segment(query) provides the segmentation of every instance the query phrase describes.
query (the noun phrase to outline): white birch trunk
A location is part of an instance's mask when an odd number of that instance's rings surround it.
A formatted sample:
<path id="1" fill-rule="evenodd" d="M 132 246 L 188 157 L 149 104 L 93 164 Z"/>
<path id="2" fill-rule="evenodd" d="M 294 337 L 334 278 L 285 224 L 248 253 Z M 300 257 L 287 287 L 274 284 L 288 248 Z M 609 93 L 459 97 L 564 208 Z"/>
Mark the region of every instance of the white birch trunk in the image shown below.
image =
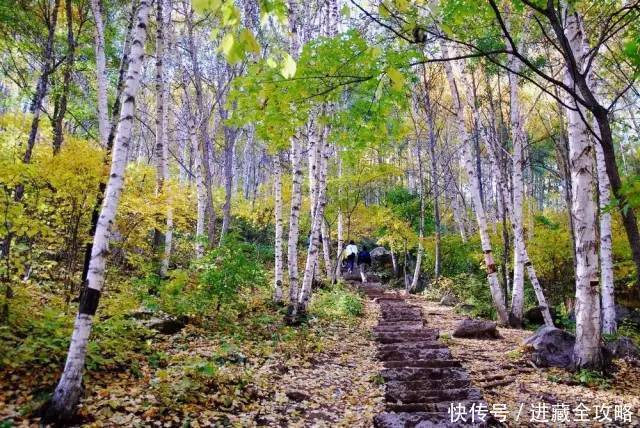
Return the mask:
<path id="1" fill-rule="evenodd" d="M 123 94 L 123 101 L 112 158 L 111 169 L 104 200 L 95 233 L 87 280 L 87 284 L 80 303 L 79 312 L 76 318 L 64 370 L 52 398 L 48 413 L 53 418 L 64 420 L 72 415 L 79 400 L 82 387 L 81 383 L 88 343 L 91 331 L 93 317 L 97 307 L 101 290 L 103 285 L 109 241 L 124 183 L 127 155 L 135 113 L 135 100 L 140 84 L 150 5 L 148 0 L 141 0 L 131 50 L 131 59 L 128 67 L 126 81 Z"/>
<path id="2" fill-rule="evenodd" d="M 277 304 L 282 302 L 283 268 L 283 222 L 282 177 L 281 154 L 277 152 L 274 156 L 274 167 L 275 171 L 274 182 L 275 206 L 275 242 L 274 249 L 275 255 L 274 278 L 274 300 Z"/>
<path id="3" fill-rule="evenodd" d="M 291 154 L 292 174 L 292 185 L 291 208 L 289 220 L 288 251 L 287 255 L 289 279 L 289 297 L 291 305 L 295 307 L 297 305 L 299 280 L 297 252 L 297 247 L 299 236 L 299 220 L 302 197 L 302 184 L 303 174 L 301 166 L 301 150 L 298 137 L 294 136 L 291 140 L 292 146 Z"/>
<path id="4" fill-rule="evenodd" d="M 336 278 L 332 278 L 335 280 L 341 277 L 341 268 L 344 245 L 344 228 L 342 208 L 338 207 L 337 222 L 337 244 L 336 267 L 334 271 L 336 272 Z M 338 179 L 342 179 L 342 162 L 341 157 L 340 150 L 338 147 L 336 151 L 337 165 L 337 169 Z M 341 203 L 341 189 L 339 186 L 338 191 L 338 199 L 340 205 Z"/>
<path id="5" fill-rule="evenodd" d="M 204 254 L 204 244 L 203 242 L 206 237 L 205 230 L 205 221 L 207 202 L 207 193 L 205 179 L 205 174 L 202 155 L 202 149 L 198 135 L 198 126 L 195 120 L 192 119 L 190 129 L 190 138 L 193 149 L 197 202 L 197 211 L 195 241 L 195 251 L 196 259 L 200 259 Z"/>
<path id="6" fill-rule="evenodd" d="M 445 69 L 451 92 L 454 103 L 455 120 L 459 137 L 461 141 L 461 158 L 468 178 L 472 199 L 480 236 L 487 272 L 487 277 L 491 293 L 494 306 L 498 314 L 500 324 L 508 324 L 508 315 L 505 307 L 503 291 L 499 283 L 488 231 L 485 212 L 482 203 L 479 187 L 479 178 L 476 172 L 471 154 L 471 148 L 470 139 L 465 126 L 464 105 L 461 101 L 456 80 L 451 61 L 445 61 Z M 443 43 L 443 50 L 447 56 L 449 56 L 447 47 Z"/>
<path id="7" fill-rule="evenodd" d="M 106 149 L 110 130 L 110 123 L 108 114 L 107 79 L 106 68 L 104 26 L 100 0 L 91 0 L 91 7 L 95 22 L 95 43 L 96 65 L 97 89 L 98 122 L 100 138 L 100 145 Z"/>
<path id="8" fill-rule="evenodd" d="M 302 199 L 302 183 L 303 177 L 302 164 L 302 148 L 300 143 L 298 134 L 291 137 L 291 156 L 292 174 L 291 207 L 289 221 L 288 249 L 287 256 L 289 279 L 289 293 L 290 309 L 294 310 L 297 306 L 299 289 L 299 277 L 297 253 L 297 247 L 299 236 L 299 221 Z M 290 54 L 294 59 L 298 58 L 300 47 L 300 38 L 298 24 L 298 0 L 290 0 L 288 4 L 289 6 L 289 21 L 290 31 L 289 46 Z"/>
<path id="9" fill-rule="evenodd" d="M 321 244 L 320 240 L 320 236 L 326 202 L 326 185 L 329 150 L 325 139 L 324 139 L 316 173 L 316 179 L 318 184 L 317 201 L 317 205 L 313 219 L 311 230 L 311 236 L 306 259 L 305 271 L 296 309 L 295 314 L 304 314 L 307 310 L 311 294 L 315 267 L 318 261 L 318 252 Z"/>
<path id="10" fill-rule="evenodd" d="M 156 139 L 155 149 L 156 169 L 156 195 L 160 195 L 165 191 L 164 187 L 169 179 L 167 122 L 168 118 L 168 106 L 167 102 L 168 96 L 166 71 L 164 65 L 167 47 L 167 31 L 171 13 L 167 0 L 157 0 L 156 23 L 157 27 L 156 48 Z M 156 242 L 161 245 L 162 253 L 159 272 L 161 278 L 166 277 L 168 269 L 171 249 L 173 218 L 170 195 L 167 199 L 165 231 L 158 237 L 164 242 Z M 159 230 L 155 232 L 160 234 Z"/>
<path id="11" fill-rule="evenodd" d="M 417 148 L 418 173 L 418 181 L 419 179 L 418 187 L 420 199 L 420 214 L 419 237 L 416 264 L 410 288 L 411 293 L 417 289 L 417 287 L 421 270 L 421 265 L 424 253 L 423 241 L 424 237 L 424 215 L 425 211 L 424 190 L 424 184 L 423 169 L 421 151 L 421 145 L 418 141 Z"/>
<path id="12" fill-rule="evenodd" d="M 599 282 L 597 269 L 598 263 L 596 235 L 596 204 L 593 197 L 594 178 L 593 148 L 586 125 L 582 119 L 586 115 L 577 110 L 581 107 L 572 99 L 567 99 L 568 105 L 574 109 L 567 109 L 572 193 L 572 206 L 571 213 L 576 233 L 576 343 L 574 349 L 574 362 L 577 367 L 600 367 L 602 362 L 600 343 L 600 307 Z M 565 34 L 576 59 L 579 71 L 583 68 L 584 36 L 579 18 L 576 13 L 567 13 Z M 565 82 L 569 87 L 575 87 L 570 71 L 566 69 Z"/>
<path id="13" fill-rule="evenodd" d="M 607 334 L 614 334 L 617 330 L 615 307 L 614 283 L 612 248 L 612 222 L 611 213 L 606 210 L 606 208 L 610 202 L 610 196 L 611 192 L 609 180 L 606 170 L 604 155 L 600 144 L 595 142 L 596 161 L 599 195 L 600 217 L 600 265 L 601 275 L 602 325 L 602 333 Z M 593 128 L 596 133 L 600 133 L 597 124 Z"/>
<path id="14" fill-rule="evenodd" d="M 526 137 L 520 103 L 519 90 L 519 77 L 514 73 L 509 73 L 511 134 L 513 147 L 513 158 L 512 162 L 513 170 L 512 178 L 513 208 L 511 217 L 514 235 L 514 251 L 512 295 L 510 317 L 510 324 L 515 327 L 521 327 L 524 310 L 524 281 L 525 249 L 523 219 L 523 197 L 524 193 L 523 172 L 523 148 L 526 141 Z M 510 55 L 509 62 L 510 68 L 517 72 L 521 69 L 520 62 Z M 505 193 L 505 199 L 509 199 L 509 193 Z"/>

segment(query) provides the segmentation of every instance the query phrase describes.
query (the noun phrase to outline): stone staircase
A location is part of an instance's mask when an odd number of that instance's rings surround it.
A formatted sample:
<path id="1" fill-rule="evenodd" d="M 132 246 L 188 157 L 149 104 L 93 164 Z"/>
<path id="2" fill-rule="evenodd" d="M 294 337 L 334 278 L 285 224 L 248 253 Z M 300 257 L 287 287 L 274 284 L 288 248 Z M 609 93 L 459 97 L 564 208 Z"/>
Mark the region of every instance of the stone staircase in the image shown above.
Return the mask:
<path id="1" fill-rule="evenodd" d="M 380 311 L 380 321 L 373 331 L 378 345 L 378 357 L 384 365 L 381 375 L 385 382 L 385 411 L 374 417 L 374 426 L 382 428 L 445 427 L 473 426 L 477 427 L 498 426 L 493 420 L 479 390 L 471 386 L 469 374 L 451 354 L 447 346 L 438 340 L 439 330 L 426 327 L 419 307 L 409 303 L 400 294 L 386 291 L 379 283 L 356 284 L 370 298 L 378 303 Z"/>

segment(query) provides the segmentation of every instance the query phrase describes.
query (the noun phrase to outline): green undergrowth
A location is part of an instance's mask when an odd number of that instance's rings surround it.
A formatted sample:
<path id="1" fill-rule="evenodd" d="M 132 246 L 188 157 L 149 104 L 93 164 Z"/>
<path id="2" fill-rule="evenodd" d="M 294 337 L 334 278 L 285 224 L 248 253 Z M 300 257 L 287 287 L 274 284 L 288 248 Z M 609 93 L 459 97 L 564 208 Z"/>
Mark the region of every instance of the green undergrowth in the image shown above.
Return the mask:
<path id="1" fill-rule="evenodd" d="M 339 283 L 329 287 L 319 289 L 315 294 L 310 307 L 310 315 L 315 316 L 320 319 L 326 321 L 340 320 L 345 321 L 354 321 L 363 314 L 364 309 L 363 298 L 355 291 L 340 281 Z"/>
<path id="2" fill-rule="evenodd" d="M 234 279 L 243 283 L 236 286 L 212 287 L 213 282 L 221 280 L 208 276 L 206 269 L 198 268 L 191 272 L 174 272 L 170 279 L 156 282 L 154 294 L 140 297 L 152 282 L 148 279 L 134 280 L 111 277 L 105 291 L 94 324 L 87 357 L 87 375 L 94 395 L 103 390 L 127 396 L 130 385 L 137 385 L 153 394 L 153 400 L 141 403 L 144 408 L 183 413 L 190 405 L 238 411 L 272 389 L 270 379 L 258 368 L 277 362 L 296 365 L 295 361 L 304 361 L 325 348 L 324 335 L 335 335 L 335 329 L 356 322 L 363 312 L 363 300 L 359 294 L 343 283 L 315 290 L 309 312 L 309 322 L 295 328 L 285 324 L 286 307 L 272 303 L 272 291 L 266 281 L 250 282 L 248 272 L 255 272 L 255 266 L 242 265 L 235 264 L 236 274 Z M 28 415 L 48 397 L 64 364 L 77 307 L 73 302 L 66 310 L 63 302 L 52 297 L 43 310 L 33 295 L 42 296 L 42 291 L 32 286 L 24 286 L 15 298 L 24 301 L 12 315 L 11 325 L 0 327 L 0 382 L 6 385 L 14 374 L 21 373 L 26 382 L 21 386 L 25 396 L 32 396 L 34 391 L 46 390 L 42 398 L 26 398 L 20 410 Z M 141 307 L 175 316 L 186 316 L 187 326 L 175 335 L 163 335 L 148 329 L 129 315 Z M 97 411 L 88 403 L 85 412 Z M 209 257 L 204 263 L 217 263 Z M 218 305 L 219 298 L 225 303 Z"/>

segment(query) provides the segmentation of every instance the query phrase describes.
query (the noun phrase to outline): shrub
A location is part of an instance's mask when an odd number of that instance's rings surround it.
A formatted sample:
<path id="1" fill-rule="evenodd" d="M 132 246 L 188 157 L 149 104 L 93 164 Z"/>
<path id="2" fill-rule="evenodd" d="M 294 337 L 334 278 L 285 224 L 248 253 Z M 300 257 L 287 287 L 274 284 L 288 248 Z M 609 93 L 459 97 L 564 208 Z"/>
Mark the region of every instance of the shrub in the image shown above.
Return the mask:
<path id="1" fill-rule="evenodd" d="M 314 315 L 323 320 L 329 321 L 338 319 L 347 320 L 352 320 L 362 315 L 364 307 L 361 296 L 341 283 L 330 288 L 319 290 L 313 300 L 310 309 L 310 314 Z"/>

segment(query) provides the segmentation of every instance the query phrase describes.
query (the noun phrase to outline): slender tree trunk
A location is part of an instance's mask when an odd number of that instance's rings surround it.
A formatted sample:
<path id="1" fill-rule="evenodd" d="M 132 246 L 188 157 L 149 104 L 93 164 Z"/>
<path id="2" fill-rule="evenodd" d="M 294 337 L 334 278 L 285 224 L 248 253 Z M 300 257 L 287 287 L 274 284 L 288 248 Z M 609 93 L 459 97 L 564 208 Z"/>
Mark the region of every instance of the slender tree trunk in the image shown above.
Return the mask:
<path id="1" fill-rule="evenodd" d="M 281 154 L 277 152 L 274 156 L 274 176 L 275 212 L 275 241 L 274 248 L 275 256 L 274 279 L 274 301 L 277 303 L 282 303 L 283 295 L 282 289 L 283 283 L 283 219 L 282 180 L 282 175 Z"/>
<path id="2" fill-rule="evenodd" d="M 166 135 L 167 129 L 167 101 L 166 74 L 164 65 L 165 57 L 167 20 L 165 15 L 167 14 L 165 0 L 156 0 L 156 59 L 155 63 L 156 73 L 155 79 L 156 101 L 155 135 L 154 158 L 156 166 L 156 196 L 159 197 L 163 194 L 165 184 L 168 179 L 167 139 Z M 166 241 L 165 233 L 159 228 L 154 229 L 154 248 L 156 255 L 160 257 L 159 272 L 160 277 L 165 277 L 167 272 L 164 257 Z M 159 224 L 162 219 L 158 219 Z"/>
<path id="3" fill-rule="evenodd" d="M 107 148 L 107 142 L 110 131 L 110 124 L 108 116 L 108 101 L 107 90 L 108 86 L 106 65 L 105 48 L 104 25 L 100 0 L 91 0 L 91 7 L 95 23 L 95 44 L 96 66 L 97 88 L 98 123 L 100 139 L 100 144 L 103 148 Z"/>
<path id="4" fill-rule="evenodd" d="M 316 171 L 316 178 L 318 186 L 318 191 L 316 195 L 317 201 L 317 205 L 313 219 L 311 230 L 311 237 L 308 249 L 304 275 L 297 306 L 295 314 L 300 316 L 306 313 L 311 296 L 312 286 L 314 274 L 314 270 L 318 260 L 318 253 L 321 242 L 320 241 L 321 226 L 323 221 L 324 211 L 326 204 L 326 187 L 328 159 L 329 154 L 328 145 L 326 142 L 327 138 L 323 138 L 323 141 L 319 142 L 321 145 L 321 154 Z"/>
<path id="5" fill-rule="evenodd" d="M 343 214 L 341 206 L 341 199 L 342 191 L 340 186 L 338 189 L 338 205 L 339 203 L 337 218 L 337 244 L 336 265 L 333 278 L 334 281 L 341 276 L 341 268 L 344 243 L 344 238 L 343 240 L 344 233 L 343 229 L 344 225 L 343 220 Z M 342 160 L 339 146 L 336 151 L 338 180 L 342 178 Z"/>
<path id="6" fill-rule="evenodd" d="M 441 255 L 440 244 L 441 246 L 441 234 L 439 196 L 439 180 L 436 153 L 436 145 L 437 141 L 435 126 L 435 115 L 432 105 L 428 86 L 425 78 L 425 110 L 427 114 L 427 118 L 429 130 L 429 151 L 431 163 L 431 182 L 433 190 L 434 216 L 434 225 L 435 229 L 434 236 L 435 243 L 434 268 L 434 278 L 437 284 L 440 275 Z"/>
<path id="7" fill-rule="evenodd" d="M 67 26 L 67 40 L 68 50 L 66 58 L 66 63 L 63 74 L 63 85 L 61 94 L 57 101 L 53 117 L 53 153 L 57 155 L 62 145 L 64 137 L 63 122 L 66 114 L 68 102 L 68 94 L 70 89 L 75 59 L 75 51 L 76 45 L 73 30 L 73 12 L 71 0 L 65 0 L 65 6 Z"/>
<path id="8" fill-rule="evenodd" d="M 211 247 L 215 241 L 215 228 L 216 214 L 213 202 L 212 176 L 210 156 L 210 152 L 213 146 L 208 130 L 208 119 L 209 115 L 205 107 L 200 66 L 198 59 L 198 49 L 195 42 L 193 24 L 193 11 L 189 5 L 185 13 L 187 28 L 189 52 L 192 68 L 195 93 L 195 100 L 198 111 L 199 123 L 199 128 L 203 144 L 201 151 L 202 155 L 202 165 L 204 173 L 206 191 L 207 193 L 206 205 L 207 223 L 207 246 Z"/>
<path id="9" fill-rule="evenodd" d="M 600 145 L 596 143 L 595 146 L 599 196 L 600 241 L 600 259 L 601 281 L 602 317 L 602 334 L 613 334 L 617 331 L 615 308 L 614 282 L 612 248 L 612 222 L 611 213 L 606 209 L 610 202 L 610 187 L 603 153 Z"/>
<path id="10" fill-rule="evenodd" d="M 572 190 L 572 213 L 576 234 L 576 251 L 577 259 L 576 282 L 576 342 L 574 350 L 575 367 L 588 367 L 599 368 L 603 365 L 600 344 L 600 307 L 599 284 L 597 269 L 598 263 L 596 235 L 596 204 L 593 197 L 594 177 L 593 150 L 586 125 L 582 119 L 579 105 L 573 100 L 567 100 L 570 107 L 567 112 L 569 127 L 569 144 Z M 582 70 L 584 37 L 579 19 L 576 14 L 568 14 L 566 22 L 565 33 Z M 568 86 L 575 87 L 575 83 L 570 73 L 566 71 L 565 80 Z"/>
<path id="11" fill-rule="evenodd" d="M 205 230 L 205 221 L 207 202 L 207 197 L 204 166 L 203 167 L 202 146 L 197 136 L 198 130 L 195 120 L 191 119 L 190 138 L 193 149 L 194 158 L 197 200 L 196 236 L 195 248 L 196 258 L 199 259 L 204 255 L 204 241 L 206 237 Z"/>
<path id="12" fill-rule="evenodd" d="M 461 101 L 456 80 L 451 62 L 446 60 L 445 65 L 445 69 L 454 103 L 455 120 L 459 137 L 461 141 L 461 155 L 463 164 L 468 177 L 471 194 L 479 230 L 481 241 L 487 272 L 487 277 L 495 309 L 497 311 L 500 323 L 506 325 L 508 322 L 508 317 L 504 301 L 504 295 L 498 280 L 496 267 L 494 262 L 484 209 L 482 203 L 479 187 L 479 178 L 476 173 L 473 163 L 469 138 L 465 125 L 464 105 Z M 446 46 L 443 50 L 447 51 Z"/>
<path id="13" fill-rule="evenodd" d="M 167 192 L 166 209 L 166 223 L 164 235 L 164 250 L 160 266 L 160 277 L 165 278 L 168 272 L 170 260 L 172 252 L 174 216 L 172 190 Z M 164 174 L 164 183 L 167 183 L 170 177 L 169 163 L 169 146 L 170 140 L 168 130 L 169 126 L 169 108 L 168 104 L 169 94 L 169 88 L 166 82 L 168 78 L 165 70 L 165 81 L 162 93 L 164 120 L 164 138 L 162 154 L 162 170 Z M 166 0 L 164 15 L 164 28 L 165 62 L 167 57 L 171 53 L 170 44 L 172 29 L 171 23 L 172 21 L 172 10 L 171 0 Z"/>
<path id="14" fill-rule="evenodd" d="M 424 248 L 423 244 L 424 236 L 424 223 L 425 211 L 424 188 L 424 181 L 422 159 L 422 154 L 421 156 L 422 149 L 420 140 L 418 139 L 416 148 L 417 152 L 418 168 L 418 188 L 420 200 L 420 213 L 419 236 L 417 256 L 414 273 L 409 290 L 411 292 L 416 292 L 421 271 L 422 260 L 424 253 Z"/>
<path id="15" fill-rule="evenodd" d="M 509 59 L 510 68 L 514 69 L 514 73 L 509 73 L 511 136 L 513 147 L 513 168 L 512 181 L 513 203 L 510 211 L 513 227 L 514 241 L 513 282 L 510 316 L 510 324 L 514 327 L 518 328 L 522 327 L 524 308 L 524 285 L 525 249 L 523 219 L 523 198 L 524 194 L 523 171 L 523 148 L 526 143 L 526 133 L 524 127 L 524 122 L 521 111 L 519 88 L 519 77 L 515 73 L 520 71 L 521 63 L 511 55 Z M 505 198 L 509 197 L 507 192 Z"/>
<path id="16" fill-rule="evenodd" d="M 230 228 L 231 218 L 231 202 L 233 190 L 233 157 L 235 142 L 235 130 L 224 126 L 225 139 L 224 158 L 224 171 L 225 193 L 225 202 L 223 206 L 223 218 L 222 227 L 220 231 L 220 245 L 222 245 L 225 236 Z"/>
<path id="17" fill-rule="evenodd" d="M 103 160 L 103 165 L 106 171 L 109 166 L 112 148 L 115 140 L 117 126 L 114 126 L 120 114 L 122 102 L 122 95 L 125 85 L 125 79 L 130 57 L 131 41 L 133 37 L 133 26 L 136 19 L 137 3 L 133 2 L 128 26 L 123 49 L 123 54 L 119 68 L 117 89 L 111 116 L 112 118 L 105 130 L 108 134 L 105 145 L 105 152 Z M 108 177 L 105 174 L 99 183 L 97 196 L 92 210 L 91 225 L 89 236 L 94 236 L 98 223 L 100 212 L 104 199 L 107 185 L 106 181 Z M 86 244 L 81 279 L 81 293 L 86 284 L 93 247 L 93 240 Z M 98 80 L 102 77 L 98 74 L 97 78 Z"/>
<path id="18" fill-rule="evenodd" d="M 55 37 L 60 0 L 54 0 L 53 8 L 49 11 L 51 16 L 48 25 L 48 35 L 43 54 L 43 66 L 29 110 L 33 116 L 25 152 L 23 159 L 23 163 L 30 163 L 34 146 L 36 141 L 43 101 L 47 93 L 49 82 L 49 78 L 52 72 L 55 58 L 53 50 Z M 24 189 L 21 184 L 16 188 L 15 199 L 17 201 L 21 200 Z"/>
<path id="19" fill-rule="evenodd" d="M 302 199 L 302 183 L 303 177 L 302 164 L 302 150 L 299 133 L 291 138 L 291 154 L 292 176 L 291 205 L 289 220 L 288 251 L 287 254 L 289 281 L 289 293 L 290 311 L 294 312 L 298 304 L 299 286 L 297 250 L 297 246 L 299 237 L 299 221 Z M 290 0 L 288 4 L 289 8 L 290 44 L 289 48 L 291 57 L 297 59 L 300 48 L 300 38 L 298 32 L 298 0 Z"/>
<path id="20" fill-rule="evenodd" d="M 144 55 L 144 47 L 150 7 L 147 0 L 141 0 L 138 15 L 138 21 L 134 35 L 131 50 L 131 61 L 128 68 L 124 92 L 124 101 L 118 125 L 116 144 L 114 149 L 110 176 L 107 186 L 106 195 L 96 230 L 88 277 L 88 283 L 82 297 L 74 327 L 64 371 L 53 395 L 50 405 L 47 410 L 47 421 L 68 421 L 73 414 L 81 394 L 81 383 L 87 349 L 93 318 L 96 312 L 104 279 L 108 243 L 124 183 L 124 175 L 126 167 L 127 151 L 131 138 L 136 96 L 140 85 L 141 71 Z"/>

